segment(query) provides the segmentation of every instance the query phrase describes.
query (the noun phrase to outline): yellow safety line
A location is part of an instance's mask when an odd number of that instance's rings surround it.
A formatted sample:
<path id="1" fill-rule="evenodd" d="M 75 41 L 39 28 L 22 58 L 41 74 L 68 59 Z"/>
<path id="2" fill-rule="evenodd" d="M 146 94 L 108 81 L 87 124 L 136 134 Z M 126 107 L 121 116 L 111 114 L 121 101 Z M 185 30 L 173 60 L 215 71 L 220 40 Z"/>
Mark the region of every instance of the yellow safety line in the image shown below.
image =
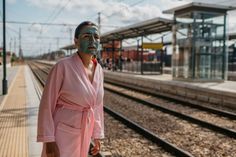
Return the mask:
<path id="1" fill-rule="evenodd" d="M 10 92 L 11 92 L 14 84 L 18 75 L 19 75 L 20 69 L 21 67 L 22 69 L 21 65 L 18 69 L 17 73 L 12 81 L 8 90 L 8 94 L 3 97 L 3 101 L 1 103 L 0 107 L 0 111 L 1 111 L 5 104 Z"/>

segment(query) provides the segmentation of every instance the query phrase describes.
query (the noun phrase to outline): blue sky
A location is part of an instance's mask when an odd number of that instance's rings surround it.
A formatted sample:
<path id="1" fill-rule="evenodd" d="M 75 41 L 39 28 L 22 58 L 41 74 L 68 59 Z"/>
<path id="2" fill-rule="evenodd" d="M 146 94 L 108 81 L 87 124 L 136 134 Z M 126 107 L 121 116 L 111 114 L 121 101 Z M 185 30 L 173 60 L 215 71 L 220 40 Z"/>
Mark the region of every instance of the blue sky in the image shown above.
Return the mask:
<path id="1" fill-rule="evenodd" d="M 19 30 L 21 27 L 21 44 L 24 55 L 37 55 L 58 49 L 59 48 L 72 43 L 73 32 L 77 24 L 85 20 L 90 20 L 97 23 L 98 12 L 101 12 L 101 31 L 102 33 L 113 30 L 116 28 L 122 27 L 142 21 L 157 17 L 167 17 L 167 15 L 163 15 L 162 11 L 173 7 L 192 2 L 192 0 L 117 0 L 6 0 L 6 21 L 24 22 L 28 22 L 32 24 L 19 24 L 7 23 L 7 50 L 15 51 L 18 55 L 19 43 Z M 229 12 L 229 31 L 236 32 L 236 11 Z M 236 6 L 236 0 L 208 0 L 209 4 L 210 3 L 215 3 L 219 4 L 232 5 Z M 38 23 L 54 23 L 65 24 L 62 26 L 42 25 Z M 2 20 L 2 2 L 1 0 L 0 9 L 0 15 Z M 2 35 L 2 26 L 0 26 L 0 32 Z M 0 40 L 2 46 L 2 37 Z M 206 2 L 206 0 L 202 0 L 202 2 Z M 195 1 L 200 2 L 200 0 Z"/>

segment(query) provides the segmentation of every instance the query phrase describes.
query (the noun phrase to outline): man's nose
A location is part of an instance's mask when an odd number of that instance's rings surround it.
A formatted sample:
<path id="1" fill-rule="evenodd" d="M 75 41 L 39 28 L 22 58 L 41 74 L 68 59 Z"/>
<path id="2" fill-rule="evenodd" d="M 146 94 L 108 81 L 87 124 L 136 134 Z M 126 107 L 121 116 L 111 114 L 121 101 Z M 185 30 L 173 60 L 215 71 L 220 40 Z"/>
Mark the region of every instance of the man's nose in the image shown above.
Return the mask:
<path id="1" fill-rule="evenodd" d="M 92 34 L 89 39 L 91 42 L 95 42 L 95 38 Z"/>

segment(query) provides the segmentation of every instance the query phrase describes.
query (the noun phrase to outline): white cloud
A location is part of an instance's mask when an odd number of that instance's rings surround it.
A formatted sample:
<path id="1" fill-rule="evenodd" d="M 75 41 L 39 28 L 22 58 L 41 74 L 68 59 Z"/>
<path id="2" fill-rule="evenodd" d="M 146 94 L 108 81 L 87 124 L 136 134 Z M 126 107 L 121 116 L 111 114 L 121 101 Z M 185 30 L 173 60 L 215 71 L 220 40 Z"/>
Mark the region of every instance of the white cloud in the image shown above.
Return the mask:
<path id="1" fill-rule="evenodd" d="M 29 31 L 38 32 L 43 32 L 44 30 L 42 25 L 38 24 L 32 24 L 28 29 Z"/>
<path id="2" fill-rule="evenodd" d="M 110 20 L 108 21 L 111 22 L 113 18 L 116 21 L 118 21 L 125 25 L 142 21 L 157 17 L 166 17 L 166 15 L 162 14 L 162 12 L 163 10 L 171 8 L 178 5 L 186 3 L 187 2 L 182 2 L 170 0 L 162 0 L 158 1 L 155 1 L 148 3 L 141 5 L 143 4 L 133 6 L 132 4 L 118 3 L 114 5 L 111 7 L 107 6 L 106 11 L 106 15 L 111 15 L 113 16 L 108 16 Z"/>
<path id="3" fill-rule="evenodd" d="M 55 8 L 56 9 L 62 8 L 63 7 L 68 10 L 72 11 L 80 10 L 84 11 L 85 9 L 87 12 L 92 9 L 94 11 L 95 11 L 103 6 L 103 2 L 100 0 L 89 0 L 85 1 L 79 0 L 25 0 L 27 1 L 29 5 L 34 6 L 40 8 L 49 9 L 51 10 Z"/>
<path id="4" fill-rule="evenodd" d="M 101 11 L 101 15 L 102 33 L 115 29 L 116 28 L 111 26 L 121 26 L 121 27 L 160 16 L 165 17 L 168 15 L 162 14 L 162 11 L 184 4 L 194 1 L 192 0 L 147 0 L 139 3 L 141 4 L 133 5 L 138 2 L 134 0 L 130 1 L 120 0 L 24 0 L 31 6 L 41 9 L 42 11 L 46 11 L 50 13 L 54 11 L 58 12 L 59 8 L 64 8 L 63 12 L 54 20 L 48 20 L 50 22 L 57 23 L 63 23 L 78 24 L 85 20 L 90 20 L 97 23 L 98 12 Z M 42 36 L 60 37 L 69 38 L 70 34 L 67 27 L 42 26 L 38 24 L 36 24 L 29 27 L 27 25 L 28 32 L 28 36 L 39 36 L 39 31 L 43 28 Z M 236 11 L 229 13 L 228 24 L 229 24 L 228 28 L 233 32 L 236 32 L 236 15 Z M 50 40 L 52 41 L 47 40 L 46 50 L 50 49 L 48 48 L 50 42 L 51 44 L 50 50 L 56 49 L 56 43 L 55 39 Z M 200 2 L 216 3 L 224 0 L 218 0 L 214 1 L 210 0 L 193 0 Z M 63 44 L 67 45 L 70 39 L 60 40 L 60 45 Z M 8 3 L 15 3 L 17 0 L 7 0 Z M 32 50 L 39 51 L 39 48 L 33 47 L 32 46 Z M 75 26 L 71 26 L 72 30 L 72 37 L 73 35 Z M 229 5 L 230 4 L 234 3 L 229 1 Z M 42 22 L 49 22 L 48 21 L 39 21 Z M 31 39 L 32 43 L 35 41 Z M 42 45 L 37 43 L 36 43 L 36 45 Z M 46 16 L 44 19 L 48 18 Z M 40 40 L 35 40 L 38 42 Z"/>
<path id="5" fill-rule="evenodd" d="M 131 22 L 139 21 L 143 20 L 148 19 L 162 15 L 162 10 L 167 7 L 169 7 L 176 6 L 187 2 L 174 1 L 172 0 L 162 0 L 145 4 L 146 5 L 142 5 L 142 3 L 139 5 L 131 6 L 135 4 L 129 4 L 125 3 L 125 1 L 120 2 L 116 1 L 108 1 L 104 2 L 103 0 L 88 0 L 84 1 L 80 0 L 26 0 L 29 4 L 30 5 L 41 8 L 48 9 L 52 10 L 52 8 L 60 8 L 64 6 L 67 11 L 74 12 L 76 16 L 86 18 L 86 16 L 90 16 L 91 12 L 93 12 L 94 17 L 96 17 L 97 12 L 102 11 L 103 15 L 109 16 L 102 20 L 109 22 L 109 23 L 113 20 L 120 21 L 124 23 Z"/>
<path id="6" fill-rule="evenodd" d="M 59 7 L 63 5 L 67 0 L 26 0 L 30 6 L 34 6 L 39 8 L 50 9 L 54 8 L 55 7 Z"/>
<path id="7" fill-rule="evenodd" d="M 98 11 L 105 8 L 106 4 L 107 3 L 105 3 L 101 0 L 90 0 L 82 1 L 74 0 L 71 4 L 73 5 L 73 9 L 77 9 L 75 8 L 82 9 L 86 9 L 88 12 L 89 10 L 92 11 L 90 10 L 97 11 Z"/>
<path id="8" fill-rule="evenodd" d="M 144 6 L 138 6 L 131 8 L 127 8 L 120 12 L 120 17 L 121 21 L 125 23 L 128 22 L 132 22 L 132 23 L 141 21 L 156 17 L 158 17 L 162 16 L 162 12 L 159 8 L 155 6 L 146 5 Z"/>

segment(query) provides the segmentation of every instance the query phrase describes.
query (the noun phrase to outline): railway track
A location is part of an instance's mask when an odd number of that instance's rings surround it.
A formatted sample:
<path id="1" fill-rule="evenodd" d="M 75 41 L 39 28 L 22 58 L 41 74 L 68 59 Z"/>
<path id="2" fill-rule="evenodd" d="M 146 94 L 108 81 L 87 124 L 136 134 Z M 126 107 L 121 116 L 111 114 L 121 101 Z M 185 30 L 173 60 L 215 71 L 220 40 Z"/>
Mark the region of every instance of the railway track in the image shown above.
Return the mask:
<path id="1" fill-rule="evenodd" d="M 210 157 L 221 156 L 227 156 L 231 157 L 236 156 L 236 140 L 227 136 L 218 133 L 204 128 L 200 126 L 166 113 L 160 111 L 133 100 L 111 92 L 106 90 L 104 100 L 108 106 L 117 112 L 120 113 L 132 121 L 143 127 L 147 129 L 154 134 L 169 142 L 178 147 L 188 152 L 194 156 Z"/>
<path id="2" fill-rule="evenodd" d="M 143 135 L 141 137 L 131 130 L 128 135 L 127 132 L 127 126 L 126 127 L 125 131 L 120 130 L 122 129 L 116 129 L 120 132 L 125 132 L 126 138 L 125 137 L 126 141 L 124 140 L 120 141 L 120 146 L 123 145 L 123 149 L 119 151 L 120 150 L 112 150 L 111 156 L 116 156 L 137 155 L 135 151 L 131 151 L 134 154 L 130 154 L 130 150 L 134 149 L 133 143 L 131 143 L 130 142 L 130 138 L 126 137 L 129 137 L 135 136 L 135 139 L 131 138 L 132 141 L 136 143 L 134 144 L 139 147 L 139 151 L 138 155 L 143 156 L 147 155 L 151 157 L 162 156 L 173 156 L 169 154 L 171 153 L 177 156 L 186 157 L 192 157 L 192 155 L 168 143 L 162 139 L 161 139 L 155 135 L 152 134 L 145 129 L 138 125 L 112 110 L 107 107 L 104 107 L 105 111 L 117 119 L 118 119 L 124 123 L 124 124 L 129 125 L 130 128 L 138 129 L 138 134 L 139 132 Z M 44 86 L 44 85 L 46 78 L 43 79 L 40 72 L 37 70 L 40 66 L 33 64 L 34 65 L 31 64 L 30 66 L 34 74 L 38 78 L 41 85 Z M 112 146 L 111 138 L 109 136 L 108 140 L 105 140 L 104 143 L 109 148 L 102 148 L 102 150 L 110 150 Z M 163 145 L 166 150 L 167 148 L 170 153 L 166 153 L 162 148 L 157 147 L 156 143 Z M 113 126 L 111 130 L 120 125 L 115 125 L 112 123 Z M 110 117 L 105 114 L 107 120 Z M 130 143 L 129 145 L 128 148 L 125 143 Z M 106 125 L 112 124 L 105 122 L 105 126 Z M 43 76 L 48 72 L 44 71 L 44 75 Z M 119 142 L 115 142 L 116 146 Z M 142 150 L 145 149 L 147 150 L 147 152 Z M 144 134 L 146 136 L 142 137 Z M 140 137 L 137 139 L 138 135 Z M 125 151 L 123 150 L 126 150 L 126 154 Z"/>
<path id="3" fill-rule="evenodd" d="M 168 97 L 157 92 L 154 93 L 149 91 L 148 89 L 145 89 L 141 87 L 137 86 L 135 86 L 121 82 L 116 82 L 108 80 L 105 80 L 105 83 L 108 83 L 117 86 L 122 87 L 128 89 L 135 90 L 133 91 L 144 93 L 154 97 L 156 97 L 160 99 L 164 99 L 164 100 L 172 102 L 186 106 L 197 109 L 206 111 L 212 113 L 227 117 L 234 119 L 235 119 L 236 111 L 235 111 L 230 108 L 219 106 L 214 105 L 210 104 L 205 105 L 201 105 L 201 102 L 198 103 L 200 104 L 194 104 L 189 102 L 183 101 Z"/>
<path id="4" fill-rule="evenodd" d="M 102 141 L 102 148 L 101 150 L 106 157 L 110 156 L 115 157 L 142 157 L 146 156 L 151 157 L 174 157 L 169 153 L 168 153 L 156 144 L 152 142 L 136 132 L 120 122 L 120 121 L 116 119 L 107 113 L 105 112 L 104 116 L 105 122 L 104 121 L 105 127 L 105 131 L 106 137 Z"/>
<path id="5" fill-rule="evenodd" d="M 233 114 L 232 114 L 228 117 L 222 117 L 222 115 L 220 111 L 219 110 L 219 114 L 213 113 L 209 114 L 209 112 L 200 110 L 199 109 L 187 107 L 178 103 L 170 102 L 165 102 L 162 98 L 161 100 L 155 97 L 151 97 L 151 96 L 144 93 L 137 92 L 123 88 L 112 85 L 105 84 L 104 86 L 106 90 L 108 90 L 119 95 L 121 95 L 127 98 L 149 106 L 156 109 L 169 114 L 176 116 L 180 118 L 207 128 L 218 132 L 236 139 L 236 114 L 234 118 Z"/>
<path id="6" fill-rule="evenodd" d="M 197 107 L 199 106 L 190 107 L 186 104 L 182 105 L 182 103 L 178 101 L 177 102 L 169 99 L 159 100 L 154 96 L 141 91 L 139 88 L 139 90 L 131 91 L 131 87 L 128 87 L 124 85 L 114 86 L 114 83 L 110 84 L 105 83 L 105 89 L 111 93 L 105 95 L 115 95 L 113 94 L 122 95 L 120 99 L 123 100 L 125 96 L 125 99 L 128 99 L 123 102 L 123 104 L 131 99 L 136 103 L 138 102 L 140 106 L 141 105 L 145 104 L 149 106 L 148 112 L 151 113 L 152 111 L 150 107 L 163 111 L 159 114 L 167 113 L 189 121 L 189 122 L 193 123 L 193 122 L 201 126 L 221 133 L 222 134 L 235 138 L 235 117 L 234 113 L 232 113 L 225 111 L 221 111 L 217 109 L 211 108 L 206 108 L 203 106 Z M 144 130 L 151 133 L 145 137 L 152 139 L 153 143 L 155 141 L 153 137 L 160 134 L 156 129 L 149 126 L 145 126 L 144 121 L 143 123 L 139 120 L 132 117 L 122 109 L 116 108 L 118 106 L 125 108 L 128 112 L 136 112 L 136 116 L 141 116 L 139 117 L 146 116 L 141 113 L 145 110 L 142 110 L 139 112 L 130 110 L 129 107 L 121 105 L 116 102 L 110 102 L 109 104 L 117 104 L 115 107 L 111 105 L 110 109 L 107 106 L 105 109 L 106 112 L 114 112 L 112 111 L 108 111 L 112 108 L 117 111 L 120 111 L 115 115 L 120 115 L 119 113 L 123 113 L 126 117 L 122 116 L 126 119 L 133 119 L 128 121 L 130 121 L 138 126 Z M 168 150 L 171 150 L 172 154 L 179 156 L 185 156 L 179 154 L 174 151 L 176 148 L 178 149 L 187 156 L 193 156 L 189 153 L 193 154 L 197 156 L 200 154 L 204 156 L 208 153 L 202 154 L 193 150 L 190 147 L 185 151 L 182 150 L 186 150 L 186 143 L 182 145 L 177 143 L 175 138 L 167 140 L 163 140 L 162 138 L 158 137 L 159 139 L 157 143 L 162 146 Z M 209 131 L 202 131 L 202 128 L 196 127 L 195 129 L 201 131 L 200 135 Z M 217 134 L 217 136 L 212 135 L 208 136 L 216 139 L 222 136 Z M 232 143 L 231 145 L 235 145 L 235 139 L 231 139 L 227 140 Z M 204 120 L 204 115 L 206 119 L 212 117 L 208 122 Z M 175 120 L 179 123 L 185 123 L 178 119 Z M 228 126 L 224 124 L 229 124 L 229 120 L 234 121 Z M 217 123 L 220 119 L 222 126 L 218 125 Z M 147 118 L 150 122 L 155 120 L 151 118 Z M 133 126 L 128 122 L 122 122 L 128 125 Z M 210 123 L 210 122 L 214 121 L 217 125 Z M 151 123 L 154 125 L 160 125 L 157 123 Z M 226 142 L 222 142 L 226 145 L 230 145 Z M 228 137 L 223 136 L 224 139 L 227 139 Z M 179 149 L 176 145 L 182 148 L 183 149 Z M 163 120 L 163 117 L 157 117 Z M 140 131 L 138 131 L 142 134 L 146 134 Z M 166 139 L 169 137 L 162 136 Z M 45 69 L 44 73 L 46 74 L 47 72 Z M 155 104 L 159 101 L 159 105 Z M 173 108 L 170 112 L 169 108 Z M 205 116 L 209 114 L 209 112 L 211 116 Z M 196 119 L 200 114 L 200 118 Z M 164 141 L 164 145 L 160 140 Z M 140 130 L 134 127 L 135 130 Z M 210 154 L 211 157 L 215 155 Z M 176 119 L 173 116 L 172 119 Z M 214 132 L 209 134 L 215 134 Z M 223 141 L 220 138 L 219 141 Z M 170 143 L 176 143 L 174 145 Z M 166 143 L 169 146 L 165 146 Z M 174 147 L 168 147 L 172 145 Z M 183 124 L 186 125 L 191 125 L 189 124 Z M 140 96 L 141 100 L 138 98 Z M 133 107 L 133 109 L 138 107 Z M 224 117 L 222 121 L 222 116 Z M 116 117 L 118 119 L 122 118 Z M 190 128 L 192 126 L 187 126 Z M 198 132 L 194 134 L 199 134 Z M 109 96 L 110 100 L 111 96 Z M 185 138 L 188 139 L 192 138 Z M 148 123 L 148 121 L 145 122 Z M 172 135 L 169 136 L 172 137 Z"/>
<path id="7" fill-rule="evenodd" d="M 136 92 L 138 92 L 149 95 L 152 97 L 156 97 L 157 98 L 162 99 L 165 101 L 172 102 L 179 105 L 197 109 L 203 111 L 221 116 L 223 116 L 229 118 L 233 120 L 236 120 L 236 111 L 232 113 L 232 109 L 224 108 L 220 106 L 216 106 L 209 104 L 209 106 L 198 104 L 198 105 L 183 101 L 161 95 L 158 92 L 154 93 L 150 92 L 145 89 L 135 86 L 123 83 L 124 82 L 114 82 L 109 80 L 105 80 L 105 84 L 106 83 L 116 86 L 121 87 L 125 89 L 132 90 Z M 44 70 L 46 73 L 51 69 L 52 65 L 52 64 L 47 63 L 45 64 L 41 62 L 36 62 L 44 67 L 46 64 L 46 69 L 48 70 Z"/>

